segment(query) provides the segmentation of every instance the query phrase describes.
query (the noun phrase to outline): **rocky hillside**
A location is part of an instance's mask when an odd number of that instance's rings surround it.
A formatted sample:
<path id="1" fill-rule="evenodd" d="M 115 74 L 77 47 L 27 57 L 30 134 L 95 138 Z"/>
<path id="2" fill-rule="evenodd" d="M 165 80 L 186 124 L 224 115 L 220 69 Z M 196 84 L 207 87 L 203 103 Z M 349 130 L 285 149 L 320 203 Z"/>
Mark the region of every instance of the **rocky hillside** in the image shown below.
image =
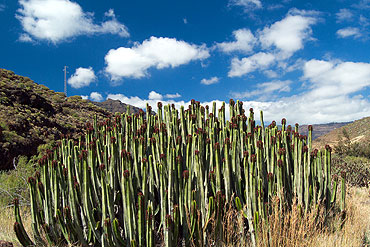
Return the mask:
<path id="1" fill-rule="evenodd" d="M 101 119 L 111 114 L 108 111 L 93 104 L 85 100 L 78 96 L 73 96 L 66 98 L 63 93 L 51 90 L 45 86 L 34 82 L 29 78 L 16 75 L 11 71 L 0 69 L 0 170 L 13 168 L 13 160 L 20 155 L 30 156 L 36 154 L 39 145 L 52 142 L 60 138 L 61 135 L 70 134 L 75 137 L 83 132 L 83 128 L 88 121 L 91 121 L 92 116 L 96 115 Z"/>
<path id="2" fill-rule="evenodd" d="M 314 124 L 313 127 L 313 140 L 315 140 L 319 137 L 331 132 L 332 131 L 348 124 L 352 122 L 344 122 L 342 123 L 337 123 L 319 124 Z M 302 125 L 299 127 L 301 135 L 307 135 L 308 133 L 308 125 Z"/>
<path id="3" fill-rule="evenodd" d="M 109 99 L 108 100 L 101 102 L 96 102 L 90 101 L 91 103 L 107 110 L 112 113 L 114 113 L 118 112 L 122 113 L 127 111 L 127 106 L 129 106 L 130 110 L 131 111 L 129 112 L 134 114 L 139 112 L 140 108 L 130 105 L 120 102 L 122 101 Z"/>
<path id="4" fill-rule="evenodd" d="M 366 117 L 359 120 L 354 121 L 339 128 L 337 128 L 326 134 L 321 136 L 315 140 L 314 144 L 319 147 L 323 146 L 327 144 L 334 146 L 341 140 L 349 139 L 351 143 L 361 142 L 363 143 L 370 142 L 370 117 Z"/>

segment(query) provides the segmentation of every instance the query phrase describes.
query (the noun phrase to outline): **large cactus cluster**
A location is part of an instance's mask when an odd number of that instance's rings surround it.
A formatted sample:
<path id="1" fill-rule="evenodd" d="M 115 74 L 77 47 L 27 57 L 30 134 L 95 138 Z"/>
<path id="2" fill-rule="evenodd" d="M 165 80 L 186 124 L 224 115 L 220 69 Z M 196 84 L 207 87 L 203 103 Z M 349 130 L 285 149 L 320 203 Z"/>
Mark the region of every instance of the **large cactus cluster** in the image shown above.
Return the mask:
<path id="1" fill-rule="evenodd" d="M 336 201 L 338 178 L 331 176 L 331 150 L 328 145 L 324 151 L 312 150 L 312 126 L 307 137 L 298 134 L 298 124 L 293 128 L 283 119 L 280 128 L 273 122 L 265 128 L 261 111 L 260 126 L 255 124 L 253 108 L 249 110 L 249 117 L 244 112 L 242 102 L 230 100 L 230 120 L 225 117 L 225 102 L 218 111 L 214 102 L 212 110 L 193 100 L 187 110 L 182 107 L 178 110 L 174 106 L 158 104 L 158 113 L 153 115 L 150 108 L 135 115 L 128 113 L 120 114 L 99 123 L 95 120 L 93 124 L 87 126 L 86 135 L 77 140 L 63 139 L 58 146 L 39 161 L 40 172 L 29 178 L 31 205 L 33 240 L 27 235 L 20 218 L 18 204 L 15 203 L 16 222 L 14 226 L 18 238 L 23 246 L 52 245 L 65 242 L 71 245 L 77 243 L 82 246 L 153 246 L 160 241 L 166 246 L 190 245 L 207 246 L 226 237 L 223 233 L 224 216 L 227 208 L 233 207 L 245 223 L 240 225 L 238 230 L 241 235 L 250 235 L 243 240 L 256 244 L 256 228 L 260 219 L 269 216 L 269 204 L 273 198 L 279 197 L 280 207 L 285 210 L 296 202 L 304 213 L 321 204 L 329 210 Z M 340 207 L 344 210 L 345 186 L 345 176 L 343 175 Z"/>

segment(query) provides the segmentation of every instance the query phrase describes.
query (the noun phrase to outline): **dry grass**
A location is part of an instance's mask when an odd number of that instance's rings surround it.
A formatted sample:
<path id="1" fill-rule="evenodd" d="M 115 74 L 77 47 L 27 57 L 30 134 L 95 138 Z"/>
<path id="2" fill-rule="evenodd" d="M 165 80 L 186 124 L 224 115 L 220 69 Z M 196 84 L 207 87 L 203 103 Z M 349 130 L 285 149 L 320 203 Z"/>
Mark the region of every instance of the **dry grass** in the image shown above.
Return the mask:
<path id="1" fill-rule="evenodd" d="M 364 247 L 370 246 L 370 196 L 368 188 L 350 188 L 347 202 L 347 213 L 344 223 L 340 215 L 328 215 L 320 208 L 313 210 L 305 216 L 301 216 L 300 209 L 296 206 L 289 212 L 283 214 L 284 218 L 274 205 L 273 208 L 274 212 L 269 218 L 269 224 L 261 226 L 258 237 L 258 246 L 265 247 L 269 246 L 304 247 Z M 326 221 L 325 226 L 321 223 Z"/>
<path id="2" fill-rule="evenodd" d="M 328 216 L 322 209 L 313 210 L 305 216 L 301 217 L 300 210 L 294 206 L 292 211 L 285 213 L 283 218 L 277 207 L 272 206 L 274 213 L 269 217 L 270 225 L 261 225 L 258 234 L 258 247 L 276 247 L 280 246 L 289 247 L 364 247 L 370 247 L 370 193 L 369 188 L 353 188 L 348 189 L 347 212 L 346 219 L 343 223 L 340 216 Z M 224 241 L 220 241 L 219 236 L 213 236 L 214 240 L 212 246 L 246 246 L 240 241 L 240 237 L 247 237 L 234 230 L 239 229 L 241 223 L 235 209 L 229 208 L 228 212 L 224 215 L 223 236 Z M 12 208 L 4 208 L 0 210 L 0 240 L 4 240 L 13 242 L 14 246 L 20 246 L 13 231 L 14 217 Z M 28 208 L 21 209 L 22 219 L 27 232 L 31 233 L 30 225 L 31 219 Z M 328 223 L 324 227 L 322 224 L 324 217 Z"/>
<path id="3" fill-rule="evenodd" d="M 11 206 L 6 208 L 0 208 L 0 240 L 3 240 L 12 242 L 15 247 L 19 247 L 21 246 L 18 241 L 13 229 L 13 227 L 15 220 L 14 214 L 14 210 Z M 20 209 L 21 213 L 22 221 L 24 225 L 26 231 L 30 234 L 32 233 L 31 226 L 31 217 L 29 207 L 24 207 Z"/>

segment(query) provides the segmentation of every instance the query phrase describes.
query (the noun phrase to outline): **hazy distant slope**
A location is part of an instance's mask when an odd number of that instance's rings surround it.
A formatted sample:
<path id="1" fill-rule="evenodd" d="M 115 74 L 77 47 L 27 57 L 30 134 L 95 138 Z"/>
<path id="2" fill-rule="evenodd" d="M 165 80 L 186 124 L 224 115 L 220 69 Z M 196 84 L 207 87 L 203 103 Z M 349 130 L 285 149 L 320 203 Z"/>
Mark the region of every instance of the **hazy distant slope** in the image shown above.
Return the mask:
<path id="1" fill-rule="evenodd" d="M 36 154 L 38 146 L 60 138 L 60 135 L 70 133 L 73 137 L 83 132 L 84 125 L 96 115 L 101 119 L 111 114 L 107 110 L 103 109 L 76 96 L 65 98 L 64 93 L 55 92 L 42 85 L 35 83 L 29 78 L 16 75 L 11 71 L 0 69 L 0 169 L 8 169 L 12 168 L 13 159 L 20 155 L 31 155 Z"/>
<path id="2" fill-rule="evenodd" d="M 336 123 L 318 124 L 314 124 L 313 127 L 313 138 L 314 140 L 321 136 L 322 136 L 332 131 L 348 124 L 352 122 L 344 122 L 342 123 Z M 299 125 L 300 134 L 305 135 L 309 134 L 308 133 L 308 125 L 301 125 L 300 127 Z"/>
<path id="3" fill-rule="evenodd" d="M 130 113 L 134 113 L 134 114 L 139 112 L 140 108 L 130 105 L 120 102 L 122 101 L 109 99 L 108 100 L 101 102 L 92 102 L 91 100 L 92 103 L 113 113 L 119 112 L 122 113 L 127 111 L 127 106 L 131 107 L 130 108 Z"/>
<path id="4" fill-rule="evenodd" d="M 365 117 L 361 119 L 360 119 L 336 129 L 322 136 L 321 136 L 315 140 L 314 144 L 318 146 L 322 146 L 326 143 L 332 146 L 335 146 L 341 138 L 344 139 L 343 131 L 345 130 L 347 132 L 351 142 L 366 142 L 370 141 L 370 117 Z"/>

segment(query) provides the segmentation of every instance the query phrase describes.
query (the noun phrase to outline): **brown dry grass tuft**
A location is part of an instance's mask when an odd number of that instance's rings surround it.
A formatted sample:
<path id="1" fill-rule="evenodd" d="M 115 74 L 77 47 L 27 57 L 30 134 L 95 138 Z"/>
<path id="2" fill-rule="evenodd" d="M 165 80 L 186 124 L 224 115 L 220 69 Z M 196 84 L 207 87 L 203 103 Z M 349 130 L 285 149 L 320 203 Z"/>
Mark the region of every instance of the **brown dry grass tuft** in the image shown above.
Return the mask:
<path id="1" fill-rule="evenodd" d="M 359 188 L 353 187 L 348 189 L 347 212 L 346 219 L 343 223 L 340 215 L 326 215 L 324 211 L 319 208 L 310 212 L 305 216 L 301 216 L 300 209 L 296 206 L 289 212 L 282 214 L 277 208 L 277 202 L 271 206 L 273 212 L 269 219 L 269 225 L 261 223 L 257 237 L 258 247 L 302 247 L 370 247 L 370 193 L 369 188 Z M 249 246 L 247 244 L 249 237 L 239 231 L 244 223 L 238 212 L 228 204 L 228 209 L 223 218 L 222 231 L 222 237 L 211 234 L 207 236 L 212 244 L 210 246 L 230 247 L 233 246 Z M 4 240 L 13 242 L 14 246 L 20 246 L 13 231 L 14 217 L 13 208 L 2 208 L 0 211 L 0 240 Z M 27 232 L 31 235 L 32 231 L 30 226 L 31 220 L 30 214 L 28 208 L 21 208 L 23 222 Z M 215 227 L 214 222 L 209 222 L 211 228 Z M 322 223 L 325 218 L 327 223 L 324 226 Z"/>
<path id="2" fill-rule="evenodd" d="M 14 211 L 13 207 L 3 207 L 5 208 L 0 208 L 0 240 L 3 240 L 12 242 L 15 247 L 19 247 L 21 246 L 17 239 L 17 238 L 14 232 L 13 227 L 15 220 Z M 20 210 L 23 224 L 24 224 L 25 229 L 29 234 L 29 236 L 32 232 L 31 225 L 31 216 L 29 207 L 22 207 Z"/>

